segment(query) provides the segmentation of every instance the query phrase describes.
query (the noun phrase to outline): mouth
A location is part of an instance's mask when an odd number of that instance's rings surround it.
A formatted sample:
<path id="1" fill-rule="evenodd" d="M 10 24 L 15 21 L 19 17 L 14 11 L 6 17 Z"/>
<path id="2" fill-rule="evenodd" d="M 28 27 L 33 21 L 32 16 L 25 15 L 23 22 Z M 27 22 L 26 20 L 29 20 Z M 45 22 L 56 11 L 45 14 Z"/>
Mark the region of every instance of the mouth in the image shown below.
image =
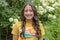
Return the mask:
<path id="1" fill-rule="evenodd" d="M 32 14 L 28 15 L 25 16 L 29 17 L 33 15 Z"/>
<path id="2" fill-rule="evenodd" d="M 28 19 L 32 19 L 33 17 L 33 15 L 31 14 L 29 15 L 25 15 L 25 18 Z"/>

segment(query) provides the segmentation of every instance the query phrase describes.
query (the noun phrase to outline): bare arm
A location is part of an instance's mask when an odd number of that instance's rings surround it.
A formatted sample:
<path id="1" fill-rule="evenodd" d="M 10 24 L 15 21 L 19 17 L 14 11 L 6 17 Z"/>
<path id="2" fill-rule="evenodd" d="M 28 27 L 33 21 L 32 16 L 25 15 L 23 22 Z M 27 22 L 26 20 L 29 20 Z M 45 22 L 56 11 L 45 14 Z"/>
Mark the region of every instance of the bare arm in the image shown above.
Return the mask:
<path id="1" fill-rule="evenodd" d="M 13 36 L 13 40 L 18 40 L 18 36 L 14 35 Z"/>
<path id="2" fill-rule="evenodd" d="M 43 36 L 41 36 L 39 40 L 43 40 Z"/>

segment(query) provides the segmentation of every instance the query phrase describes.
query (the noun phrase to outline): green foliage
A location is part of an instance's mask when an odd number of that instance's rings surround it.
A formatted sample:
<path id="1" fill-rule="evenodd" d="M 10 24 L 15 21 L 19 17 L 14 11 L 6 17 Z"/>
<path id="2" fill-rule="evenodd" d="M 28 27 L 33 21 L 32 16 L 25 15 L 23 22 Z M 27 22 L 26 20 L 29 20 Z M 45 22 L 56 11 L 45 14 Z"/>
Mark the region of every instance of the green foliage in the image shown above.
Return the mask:
<path id="1" fill-rule="evenodd" d="M 12 7 L 7 7 L 9 6 L 8 2 L 4 1 L 6 0 L 1 0 L 0 3 L 0 27 L 3 27 L 4 28 L 9 26 L 7 25 L 11 25 L 12 27 L 13 23 L 14 22 L 9 22 L 9 18 L 12 18 L 20 20 L 19 17 L 20 19 L 20 12 L 23 5 L 21 4 L 24 4 L 24 0 L 22 1 L 20 1 L 18 0 L 16 4 L 15 1 L 16 3 L 16 0 L 12 1 Z"/>
<path id="2" fill-rule="evenodd" d="M 50 1 L 40 2 L 40 0 L 30 0 L 31 3 L 32 1 L 35 5 L 37 9 L 38 15 L 39 20 L 42 21 L 45 31 L 44 39 L 47 40 L 60 40 L 60 7 L 58 2 L 58 4 L 56 3 L 56 5 L 55 3 L 54 1 L 53 3 Z M 9 27 L 10 29 L 13 25 L 14 23 L 15 25 L 15 21 L 16 23 L 19 19 L 20 21 L 20 16 L 21 10 L 23 6 L 23 4 L 24 4 L 29 0 L 12 0 L 12 6 L 10 7 L 8 3 L 8 2 L 5 1 L 7 0 L 0 0 L 0 27 L 3 28 Z M 57 2 L 59 1 L 55 1 Z M 55 4 L 55 5 L 52 5 L 54 4 Z M 45 3 L 46 3 L 46 4 L 45 5 Z"/>

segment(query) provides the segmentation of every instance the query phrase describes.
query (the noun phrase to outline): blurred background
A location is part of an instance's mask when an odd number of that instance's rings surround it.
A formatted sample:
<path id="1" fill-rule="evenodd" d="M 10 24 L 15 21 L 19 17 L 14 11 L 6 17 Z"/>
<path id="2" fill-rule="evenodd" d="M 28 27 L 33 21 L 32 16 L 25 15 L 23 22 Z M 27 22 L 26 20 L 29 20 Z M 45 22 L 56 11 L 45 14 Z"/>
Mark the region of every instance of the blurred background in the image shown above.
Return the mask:
<path id="1" fill-rule="evenodd" d="M 12 40 L 12 36 L 11 31 L 12 29 L 14 24 L 20 20 L 20 18 L 21 10 L 24 4 L 28 1 L 34 3 L 34 4 L 37 9 L 38 15 L 39 20 L 41 21 L 44 27 L 45 31 L 44 40 L 60 40 L 60 0 L 0 0 L 0 40 Z"/>

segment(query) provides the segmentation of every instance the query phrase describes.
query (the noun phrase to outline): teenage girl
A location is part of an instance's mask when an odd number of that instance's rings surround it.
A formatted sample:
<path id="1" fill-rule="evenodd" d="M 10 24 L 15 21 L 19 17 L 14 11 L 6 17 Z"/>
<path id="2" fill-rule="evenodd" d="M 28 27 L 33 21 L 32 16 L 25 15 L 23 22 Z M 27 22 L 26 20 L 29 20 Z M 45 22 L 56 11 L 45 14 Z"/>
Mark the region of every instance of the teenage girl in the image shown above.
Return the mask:
<path id="1" fill-rule="evenodd" d="M 13 40 L 43 40 L 43 39 L 44 33 L 45 35 L 44 29 L 41 23 L 38 19 L 37 14 L 37 9 L 36 8 L 32 3 L 28 2 L 23 6 L 21 13 L 21 21 L 17 22 L 14 26 L 12 32 L 13 36 Z"/>

